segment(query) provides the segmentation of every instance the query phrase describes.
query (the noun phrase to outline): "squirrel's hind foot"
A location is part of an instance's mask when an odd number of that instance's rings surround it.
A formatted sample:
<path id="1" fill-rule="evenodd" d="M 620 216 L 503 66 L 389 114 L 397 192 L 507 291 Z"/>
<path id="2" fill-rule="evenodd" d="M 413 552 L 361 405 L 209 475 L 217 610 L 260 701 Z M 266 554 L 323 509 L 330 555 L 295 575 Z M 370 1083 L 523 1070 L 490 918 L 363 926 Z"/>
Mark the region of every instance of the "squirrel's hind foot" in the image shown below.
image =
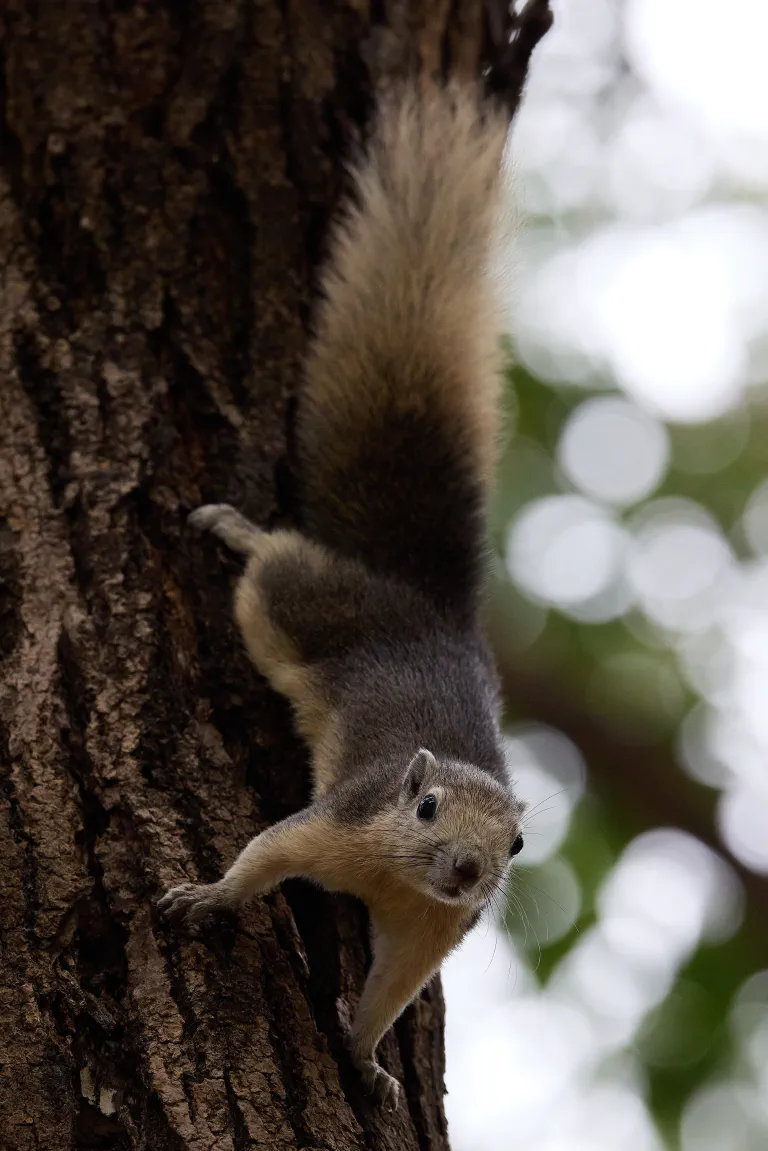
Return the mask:
<path id="1" fill-rule="evenodd" d="M 197 529 L 212 531 L 229 549 L 242 554 L 253 554 L 265 533 L 229 504 L 206 504 L 195 509 L 188 517 L 189 524 Z"/>

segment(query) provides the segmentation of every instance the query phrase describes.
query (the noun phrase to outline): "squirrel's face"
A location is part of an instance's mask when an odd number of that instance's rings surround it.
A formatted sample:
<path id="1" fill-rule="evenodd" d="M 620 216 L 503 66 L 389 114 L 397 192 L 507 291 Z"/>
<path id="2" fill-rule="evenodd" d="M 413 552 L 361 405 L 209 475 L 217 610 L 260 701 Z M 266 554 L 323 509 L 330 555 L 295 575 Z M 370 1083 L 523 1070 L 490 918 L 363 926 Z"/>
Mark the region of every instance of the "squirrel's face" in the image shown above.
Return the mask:
<path id="1" fill-rule="evenodd" d="M 454 762 L 438 762 L 431 752 L 421 749 L 410 763 L 402 788 L 398 808 L 398 837 L 402 842 L 400 865 L 412 885 L 441 902 L 478 906 L 485 902 L 504 879 L 511 860 L 524 846 L 519 824 L 522 808 L 510 791 L 485 772 L 473 766 Z"/>

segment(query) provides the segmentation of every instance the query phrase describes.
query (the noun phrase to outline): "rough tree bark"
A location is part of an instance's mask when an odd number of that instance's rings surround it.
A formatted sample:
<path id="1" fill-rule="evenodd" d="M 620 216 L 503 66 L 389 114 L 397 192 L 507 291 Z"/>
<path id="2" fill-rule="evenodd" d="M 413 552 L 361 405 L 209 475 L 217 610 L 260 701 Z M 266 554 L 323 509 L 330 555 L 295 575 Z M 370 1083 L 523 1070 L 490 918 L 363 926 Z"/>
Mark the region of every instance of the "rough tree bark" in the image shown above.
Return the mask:
<path id="1" fill-rule="evenodd" d="M 372 6 L 346 0 L 6 0 L 1 15 L 0 190 L 0 1145 L 4 1148 L 302 1148 L 437 1151 L 448 1146 L 443 1108 L 443 1005 L 436 980 L 383 1043 L 383 1060 L 405 1083 L 408 1105 L 386 1118 L 370 1107 L 344 1054 L 344 1032 L 368 959 L 364 911 L 356 903 L 295 884 L 231 919 L 181 937 L 156 919 L 152 900 L 182 878 L 212 880 L 256 830 L 303 804 L 307 793 L 306 755 L 291 735 L 287 711 L 246 662 L 230 619 L 230 592 L 236 564 L 183 527 L 187 511 L 205 500 L 231 500 L 262 525 L 290 522 L 295 513 L 290 460 L 290 416 L 307 326 L 312 271 L 339 186 L 343 147 L 364 120 L 373 72 L 417 67 L 477 74 L 490 64 L 489 81 L 516 103 L 530 52 L 547 25 L 547 5 L 534 0 L 522 21 L 496 0 L 412 0 Z"/>

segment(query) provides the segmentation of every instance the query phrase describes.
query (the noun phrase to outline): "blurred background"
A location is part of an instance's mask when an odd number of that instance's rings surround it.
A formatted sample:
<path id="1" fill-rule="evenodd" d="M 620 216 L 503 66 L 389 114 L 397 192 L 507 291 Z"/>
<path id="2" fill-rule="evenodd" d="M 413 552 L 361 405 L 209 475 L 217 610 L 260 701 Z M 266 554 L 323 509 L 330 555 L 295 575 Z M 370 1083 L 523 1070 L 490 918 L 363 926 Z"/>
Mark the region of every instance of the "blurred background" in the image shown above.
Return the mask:
<path id="1" fill-rule="evenodd" d="M 768 1 L 757 0 L 555 0 L 556 25 L 538 50 L 513 142 L 524 225 L 515 260 L 509 384 L 510 432 L 493 520 L 498 569 L 489 619 L 506 691 L 509 761 L 520 792 L 529 802 L 524 849 L 504 900 L 446 966 L 448 1112 L 453 1151 L 764 1151 L 768 1146 L 768 388 Z"/>

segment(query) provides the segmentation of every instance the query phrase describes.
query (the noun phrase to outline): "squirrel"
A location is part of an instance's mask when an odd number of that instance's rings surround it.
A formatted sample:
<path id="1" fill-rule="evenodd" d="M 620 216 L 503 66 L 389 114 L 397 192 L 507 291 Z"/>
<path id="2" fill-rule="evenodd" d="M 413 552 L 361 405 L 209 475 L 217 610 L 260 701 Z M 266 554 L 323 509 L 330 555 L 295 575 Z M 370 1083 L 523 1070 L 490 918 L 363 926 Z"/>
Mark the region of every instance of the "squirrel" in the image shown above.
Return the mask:
<path id="1" fill-rule="evenodd" d="M 262 531 L 228 504 L 204 505 L 188 519 L 248 559 L 235 593 L 235 616 L 253 664 L 292 705 L 296 728 L 310 749 L 314 785 L 311 805 L 254 837 L 218 883 L 174 887 L 160 901 L 160 912 L 193 924 L 217 909 L 232 908 L 294 876 L 363 899 L 370 911 L 373 960 L 350 1032 L 350 1049 L 366 1087 L 381 1104 L 397 1107 L 399 1083 L 376 1062 L 377 1042 L 479 918 L 522 846 L 522 810 L 506 774 L 496 671 L 478 620 L 486 572 L 485 512 L 500 435 L 501 317 L 492 268 L 503 204 L 507 117 L 469 86 L 410 86 L 381 98 L 367 147 L 352 169 L 354 194 L 332 233 L 296 417 L 303 521 L 301 530 Z"/>

